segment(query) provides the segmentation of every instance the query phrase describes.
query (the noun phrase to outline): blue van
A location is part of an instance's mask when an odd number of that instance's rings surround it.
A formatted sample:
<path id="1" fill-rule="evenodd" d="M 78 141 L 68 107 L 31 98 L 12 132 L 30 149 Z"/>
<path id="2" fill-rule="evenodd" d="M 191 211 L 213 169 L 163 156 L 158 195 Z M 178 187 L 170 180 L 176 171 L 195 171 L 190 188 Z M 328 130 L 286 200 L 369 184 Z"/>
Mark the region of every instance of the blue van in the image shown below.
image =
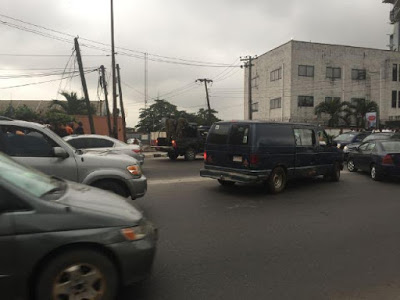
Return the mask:
<path id="1" fill-rule="evenodd" d="M 200 172 L 201 176 L 217 179 L 221 185 L 232 185 L 236 183 L 266 183 L 273 194 L 283 191 L 289 179 L 299 177 L 309 177 L 322 175 L 330 181 L 340 181 L 340 172 L 343 168 L 343 151 L 337 148 L 337 144 L 331 140 L 322 127 L 308 124 L 280 123 L 272 123 L 257 121 L 242 121 L 238 122 L 219 122 L 214 124 L 210 130 L 207 138 L 204 155 L 205 167 Z"/>

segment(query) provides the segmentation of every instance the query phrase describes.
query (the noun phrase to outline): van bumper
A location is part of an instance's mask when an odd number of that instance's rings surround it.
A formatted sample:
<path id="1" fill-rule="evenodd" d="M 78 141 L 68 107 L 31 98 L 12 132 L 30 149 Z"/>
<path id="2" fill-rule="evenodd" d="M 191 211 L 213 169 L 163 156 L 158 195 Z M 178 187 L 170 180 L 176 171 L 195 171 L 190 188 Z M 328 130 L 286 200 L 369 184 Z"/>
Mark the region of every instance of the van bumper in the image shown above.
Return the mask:
<path id="1" fill-rule="evenodd" d="M 265 181 L 269 176 L 271 172 L 270 170 L 257 171 L 245 170 L 241 170 L 225 168 L 217 167 L 208 167 L 200 170 L 200 176 L 210 178 L 227 181 L 231 181 L 241 183 L 257 183 Z"/>
<path id="2" fill-rule="evenodd" d="M 143 175 L 139 178 L 133 178 L 125 181 L 128 188 L 130 192 L 131 198 L 134 200 L 138 198 L 142 197 L 146 194 L 147 190 L 147 178 Z"/>

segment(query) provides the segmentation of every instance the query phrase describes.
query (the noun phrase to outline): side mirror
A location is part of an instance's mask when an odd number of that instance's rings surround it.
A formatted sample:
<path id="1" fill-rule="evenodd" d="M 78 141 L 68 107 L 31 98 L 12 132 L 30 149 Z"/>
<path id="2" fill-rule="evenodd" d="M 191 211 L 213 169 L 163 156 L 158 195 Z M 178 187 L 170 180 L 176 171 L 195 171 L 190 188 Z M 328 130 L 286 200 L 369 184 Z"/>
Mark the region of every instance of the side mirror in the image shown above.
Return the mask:
<path id="1" fill-rule="evenodd" d="M 68 154 L 63 148 L 59 147 L 54 147 L 53 150 L 54 156 L 57 157 L 64 159 L 70 156 Z"/>

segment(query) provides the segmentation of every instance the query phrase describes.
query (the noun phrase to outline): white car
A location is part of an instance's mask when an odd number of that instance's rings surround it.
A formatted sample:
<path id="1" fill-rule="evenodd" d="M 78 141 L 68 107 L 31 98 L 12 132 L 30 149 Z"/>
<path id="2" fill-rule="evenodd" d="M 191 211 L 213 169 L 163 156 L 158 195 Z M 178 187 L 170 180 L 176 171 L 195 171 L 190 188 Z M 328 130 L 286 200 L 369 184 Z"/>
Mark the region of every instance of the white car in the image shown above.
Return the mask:
<path id="1" fill-rule="evenodd" d="M 119 140 L 106 136 L 102 135 L 90 134 L 84 135 L 70 135 L 62 138 L 73 147 L 77 149 L 83 149 L 87 151 L 109 151 L 118 154 L 125 154 L 137 159 L 142 166 L 144 162 L 144 155 L 140 146 L 135 144 L 127 144 Z"/>

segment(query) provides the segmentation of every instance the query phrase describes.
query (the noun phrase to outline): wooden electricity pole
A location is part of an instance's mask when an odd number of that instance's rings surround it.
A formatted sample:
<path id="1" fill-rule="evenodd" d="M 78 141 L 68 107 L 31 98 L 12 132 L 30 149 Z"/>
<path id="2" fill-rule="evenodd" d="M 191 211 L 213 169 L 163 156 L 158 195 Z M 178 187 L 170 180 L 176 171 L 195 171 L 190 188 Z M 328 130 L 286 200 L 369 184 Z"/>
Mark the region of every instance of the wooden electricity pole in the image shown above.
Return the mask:
<path id="1" fill-rule="evenodd" d="M 113 103 L 113 134 L 114 138 L 118 139 L 118 118 L 117 100 L 116 81 L 116 76 L 115 72 L 116 70 L 115 53 L 114 32 L 114 21 L 113 4 L 113 0 L 111 0 L 111 40 L 112 68 L 112 81 Z"/>
<path id="2" fill-rule="evenodd" d="M 105 77 L 105 69 L 103 65 L 100 66 L 101 74 L 101 83 L 103 87 L 105 96 L 105 103 L 106 107 L 107 121 L 109 136 L 112 136 L 112 130 L 110 116 L 109 104 L 108 100 L 107 83 Z"/>
<path id="3" fill-rule="evenodd" d="M 86 105 L 89 122 L 90 126 L 90 130 L 92 134 L 95 134 L 95 128 L 93 119 L 91 111 L 91 108 L 87 86 L 83 69 L 82 57 L 81 56 L 78 40 L 78 38 L 74 38 L 74 43 L 79 69 L 82 86 L 85 98 Z"/>
<path id="4" fill-rule="evenodd" d="M 251 56 L 247 56 L 243 58 L 240 58 L 240 60 L 245 62 L 244 67 L 249 69 L 248 76 L 248 114 L 249 120 L 252 120 L 252 76 L 252 66 L 254 66 L 255 65 L 251 62 L 256 59 L 257 59 L 257 56 L 253 57 Z"/>
<path id="5" fill-rule="evenodd" d="M 211 110 L 209 98 L 208 89 L 207 84 L 213 82 L 213 80 L 204 78 L 205 79 L 198 79 L 194 82 L 204 82 L 205 86 L 206 96 L 207 100 L 208 112 L 208 125 L 212 126 L 211 121 Z"/>
<path id="6" fill-rule="evenodd" d="M 122 124 L 123 128 L 122 129 L 124 142 L 128 141 L 127 140 L 126 133 L 126 124 L 125 113 L 124 108 L 122 91 L 121 84 L 120 69 L 119 64 L 116 64 L 117 72 L 117 76 L 118 78 L 117 83 L 118 81 L 119 95 L 120 105 L 122 120 Z"/>

